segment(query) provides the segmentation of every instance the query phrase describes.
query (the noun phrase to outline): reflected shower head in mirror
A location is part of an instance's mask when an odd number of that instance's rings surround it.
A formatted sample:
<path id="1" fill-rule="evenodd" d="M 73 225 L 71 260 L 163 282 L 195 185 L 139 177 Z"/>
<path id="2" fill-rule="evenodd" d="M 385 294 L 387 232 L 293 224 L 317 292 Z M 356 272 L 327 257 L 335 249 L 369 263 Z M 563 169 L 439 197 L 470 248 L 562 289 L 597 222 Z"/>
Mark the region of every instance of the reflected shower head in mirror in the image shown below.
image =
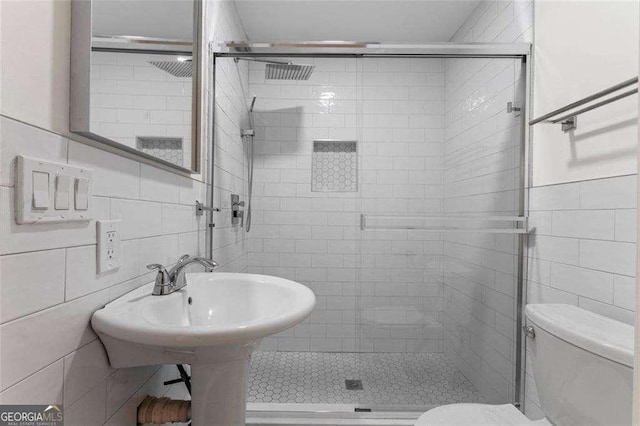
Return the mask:
<path id="1" fill-rule="evenodd" d="M 265 63 L 267 64 L 265 68 L 265 79 L 276 80 L 296 80 L 294 81 L 308 80 L 315 69 L 314 65 L 295 64 L 291 62 L 286 62 L 248 58 L 243 58 L 239 57 L 234 59 L 236 63 L 240 60 L 242 60 Z"/>
<path id="2" fill-rule="evenodd" d="M 186 77 L 191 78 L 193 73 L 192 61 L 192 57 L 179 57 L 174 61 L 148 61 L 148 63 L 176 77 Z"/>

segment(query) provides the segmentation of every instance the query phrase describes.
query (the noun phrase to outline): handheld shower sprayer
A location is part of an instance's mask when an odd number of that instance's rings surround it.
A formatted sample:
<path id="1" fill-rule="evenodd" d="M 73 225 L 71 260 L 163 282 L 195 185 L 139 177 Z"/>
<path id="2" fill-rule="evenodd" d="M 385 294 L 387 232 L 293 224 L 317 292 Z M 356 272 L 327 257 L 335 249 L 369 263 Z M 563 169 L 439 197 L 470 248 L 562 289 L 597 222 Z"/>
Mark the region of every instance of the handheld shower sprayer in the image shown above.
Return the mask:
<path id="1" fill-rule="evenodd" d="M 248 186 L 247 201 L 245 217 L 245 228 L 246 232 L 249 232 L 251 228 L 252 206 L 252 193 L 253 181 L 254 159 L 254 139 L 255 133 L 253 123 L 253 110 L 256 102 L 257 96 L 254 95 L 248 110 L 249 129 L 241 129 L 241 136 L 247 143 L 247 160 Z"/>

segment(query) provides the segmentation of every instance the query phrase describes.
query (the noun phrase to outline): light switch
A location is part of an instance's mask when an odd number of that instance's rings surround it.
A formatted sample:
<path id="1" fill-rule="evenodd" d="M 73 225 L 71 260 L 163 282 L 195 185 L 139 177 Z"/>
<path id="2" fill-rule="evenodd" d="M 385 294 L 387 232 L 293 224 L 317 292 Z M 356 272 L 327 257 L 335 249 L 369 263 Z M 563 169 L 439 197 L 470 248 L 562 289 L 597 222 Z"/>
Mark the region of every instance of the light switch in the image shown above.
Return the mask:
<path id="1" fill-rule="evenodd" d="M 17 224 L 42 224 L 62 222 L 87 222 L 93 218 L 93 170 L 83 167 L 78 167 L 64 163 L 56 163 L 20 155 L 15 158 L 16 165 L 14 197 L 15 211 L 15 220 Z"/>
<path id="2" fill-rule="evenodd" d="M 56 178 L 55 186 L 54 205 L 56 210 L 69 210 L 70 194 L 70 187 L 71 179 L 69 176 L 59 175 Z"/>
<path id="3" fill-rule="evenodd" d="M 49 208 L 49 174 L 47 173 L 34 171 L 32 175 L 32 186 L 33 184 L 32 194 L 33 200 L 32 205 L 33 209 L 45 210 Z"/>
<path id="4" fill-rule="evenodd" d="M 88 210 L 88 193 L 89 183 L 88 179 L 80 178 L 76 178 L 75 183 L 75 210 Z"/>

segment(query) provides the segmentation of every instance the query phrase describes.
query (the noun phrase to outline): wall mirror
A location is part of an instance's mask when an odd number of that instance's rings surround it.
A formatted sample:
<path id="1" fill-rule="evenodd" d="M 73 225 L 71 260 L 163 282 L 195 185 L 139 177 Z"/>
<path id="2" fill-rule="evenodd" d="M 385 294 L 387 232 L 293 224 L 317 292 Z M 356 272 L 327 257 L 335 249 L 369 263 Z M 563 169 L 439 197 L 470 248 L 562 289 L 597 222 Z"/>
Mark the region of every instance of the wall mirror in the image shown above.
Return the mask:
<path id="1" fill-rule="evenodd" d="M 199 170 L 199 142 L 200 134 L 197 123 L 200 112 L 200 97 L 199 54 L 201 35 L 202 2 L 198 0 L 72 0 L 72 17 L 70 127 L 71 131 L 120 149 L 183 171 L 195 172 Z"/>

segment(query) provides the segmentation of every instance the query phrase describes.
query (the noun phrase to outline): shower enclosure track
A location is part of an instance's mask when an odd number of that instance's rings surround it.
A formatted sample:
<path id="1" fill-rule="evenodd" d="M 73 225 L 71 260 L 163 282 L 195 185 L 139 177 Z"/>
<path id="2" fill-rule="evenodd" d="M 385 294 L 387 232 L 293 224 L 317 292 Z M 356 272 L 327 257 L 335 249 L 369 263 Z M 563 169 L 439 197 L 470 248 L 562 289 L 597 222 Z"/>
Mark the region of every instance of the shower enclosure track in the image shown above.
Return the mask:
<path id="1" fill-rule="evenodd" d="M 525 342 L 520 331 L 526 283 L 525 275 L 526 271 L 527 221 L 525 215 L 528 202 L 526 192 L 529 176 L 528 164 L 530 128 L 526 124 L 536 124 L 528 122 L 530 103 L 530 84 L 531 74 L 530 65 L 531 43 L 441 43 L 419 44 L 399 44 L 372 42 L 337 42 L 333 41 L 317 42 L 302 41 L 282 42 L 262 42 L 231 41 L 221 43 L 209 42 L 209 63 L 212 67 L 210 87 L 214 87 L 216 58 L 253 58 L 257 57 L 268 58 L 282 57 L 289 58 L 449 58 L 506 58 L 521 59 L 523 66 L 523 77 L 525 81 L 524 97 L 522 101 L 521 120 L 522 135 L 520 169 L 520 196 L 518 202 L 518 216 L 508 218 L 517 223 L 512 229 L 485 229 L 484 232 L 510 233 L 518 236 L 518 245 L 516 326 L 514 395 L 513 404 L 521 409 L 524 381 L 523 355 L 525 351 Z M 211 144 L 215 144 L 214 89 L 210 94 L 209 128 L 211 133 Z M 213 167 L 213 150 L 209 150 L 210 180 L 208 201 L 214 200 Z M 477 229 L 452 229 L 427 229 L 436 232 L 483 232 Z M 207 237 L 207 254 L 211 256 L 213 249 L 213 231 L 210 227 Z M 266 413 L 262 408 L 255 411 L 249 409 L 248 418 L 261 416 Z M 372 229 L 366 225 L 367 215 L 361 215 L 361 229 Z M 375 407 L 374 418 L 383 418 L 379 411 L 379 407 Z M 491 220 L 490 217 L 474 217 L 475 220 Z M 330 412 L 314 413 L 320 416 L 335 414 Z M 295 410 L 282 417 L 290 417 L 296 414 Z M 209 222 L 214 218 L 209 211 Z M 414 413 L 403 413 L 411 418 Z M 450 216 L 438 219 L 453 219 Z M 277 412 L 272 412 L 266 417 L 270 417 Z M 388 413 L 397 413 L 390 409 Z M 400 229 L 415 229 L 409 227 Z"/>

